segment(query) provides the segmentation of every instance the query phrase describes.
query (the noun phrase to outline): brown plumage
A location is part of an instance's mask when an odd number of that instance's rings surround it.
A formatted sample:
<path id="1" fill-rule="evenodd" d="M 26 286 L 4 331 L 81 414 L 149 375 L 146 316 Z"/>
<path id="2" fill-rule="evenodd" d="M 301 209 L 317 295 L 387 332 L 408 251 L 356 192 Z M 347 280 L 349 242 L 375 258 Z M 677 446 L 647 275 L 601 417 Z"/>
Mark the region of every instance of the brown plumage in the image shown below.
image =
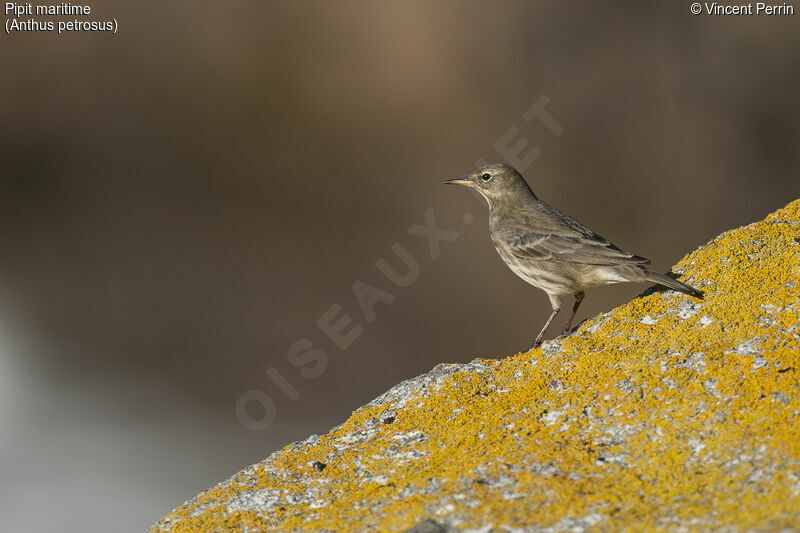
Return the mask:
<path id="1" fill-rule="evenodd" d="M 572 313 L 562 333 L 567 334 L 587 288 L 622 282 L 653 282 L 698 298 L 702 297 L 702 292 L 669 277 L 646 269 L 649 260 L 623 251 L 573 218 L 536 197 L 521 175 L 511 166 L 496 163 L 484 166 L 465 177 L 446 181 L 445 183 L 466 186 L 476 190 L 489 204 L 489 225 L 491 237 L 499 254 L 512 271 L 526 281 L 548 293 L 553 311 L 530 347 L 539 346 L 549 326 L 562 307 L 564 296 L 570 295 L 575 298 Z"/>

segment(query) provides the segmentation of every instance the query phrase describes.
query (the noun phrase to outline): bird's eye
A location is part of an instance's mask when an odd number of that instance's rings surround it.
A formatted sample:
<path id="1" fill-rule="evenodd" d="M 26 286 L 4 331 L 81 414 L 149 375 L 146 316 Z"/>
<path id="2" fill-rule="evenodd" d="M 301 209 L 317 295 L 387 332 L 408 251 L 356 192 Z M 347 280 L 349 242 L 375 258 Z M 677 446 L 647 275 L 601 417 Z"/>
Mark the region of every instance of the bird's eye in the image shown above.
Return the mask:
<path id="1" fill-rule="evenodd" d="M 489 173 L 483 173 L 481 177 L 483 181 L 484 181 L 488 182 L 492 177 Z"/>

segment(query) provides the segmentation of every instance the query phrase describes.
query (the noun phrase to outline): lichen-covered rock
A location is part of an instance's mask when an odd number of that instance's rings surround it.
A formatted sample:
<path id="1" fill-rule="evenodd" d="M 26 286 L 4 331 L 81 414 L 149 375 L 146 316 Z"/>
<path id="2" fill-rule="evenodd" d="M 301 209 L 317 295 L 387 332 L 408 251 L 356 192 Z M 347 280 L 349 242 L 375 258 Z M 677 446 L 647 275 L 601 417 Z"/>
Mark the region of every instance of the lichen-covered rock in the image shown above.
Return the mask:
<path id="1" fill-rule="evenodd" d="M 151 532 L 250 531 L 448 531 L 533 531 L 649 529 L 800 530 L 800 199 L 756 224 L 729 231 L 683 259 L 673 270 L 707 294 L 703 301 L 670 291 L 654 291 L 584 323 L 574 335 L 502 360 L 477 360 L 465 365 L 442 364 L 423 376 L 402 383 L 353 414 L 349 420 L 327 433 L 289 446 L 192 499 L 153 526 Z"/>

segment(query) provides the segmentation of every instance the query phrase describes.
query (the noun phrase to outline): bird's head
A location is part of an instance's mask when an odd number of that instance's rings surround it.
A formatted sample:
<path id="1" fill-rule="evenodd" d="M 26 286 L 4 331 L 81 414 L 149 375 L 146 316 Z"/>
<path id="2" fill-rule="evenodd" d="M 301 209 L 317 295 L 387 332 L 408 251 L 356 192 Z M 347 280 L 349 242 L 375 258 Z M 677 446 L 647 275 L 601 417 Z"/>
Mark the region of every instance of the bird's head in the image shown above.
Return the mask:
<path id="1" fill-rule="evenodd" d="M 492 163 L 483 166 L 463 177 L 454 179 L 446 180 L 445 184 L 466 186 L 473 189 L 486 199 L 491 208 L 504 204 L 508 204 L 526 200 L 534 196 L 524 178 L 511 166 L 501 163 Z"/>

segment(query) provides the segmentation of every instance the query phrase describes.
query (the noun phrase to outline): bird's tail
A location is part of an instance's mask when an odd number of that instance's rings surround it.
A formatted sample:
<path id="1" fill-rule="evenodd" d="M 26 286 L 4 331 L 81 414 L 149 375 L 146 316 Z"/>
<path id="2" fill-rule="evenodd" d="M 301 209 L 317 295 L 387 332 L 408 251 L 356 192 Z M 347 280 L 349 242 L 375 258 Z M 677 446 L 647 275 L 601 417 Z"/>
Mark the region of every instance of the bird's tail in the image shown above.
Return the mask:
<path id="1" fill-rule="evenodd" d="M 703 292 L 696 289 L 690 286 L 680 282 L 670 277 L 649 270 L 645 270 L 645 280 L 653 282 L 698 298 L 703 298 Z"/>

